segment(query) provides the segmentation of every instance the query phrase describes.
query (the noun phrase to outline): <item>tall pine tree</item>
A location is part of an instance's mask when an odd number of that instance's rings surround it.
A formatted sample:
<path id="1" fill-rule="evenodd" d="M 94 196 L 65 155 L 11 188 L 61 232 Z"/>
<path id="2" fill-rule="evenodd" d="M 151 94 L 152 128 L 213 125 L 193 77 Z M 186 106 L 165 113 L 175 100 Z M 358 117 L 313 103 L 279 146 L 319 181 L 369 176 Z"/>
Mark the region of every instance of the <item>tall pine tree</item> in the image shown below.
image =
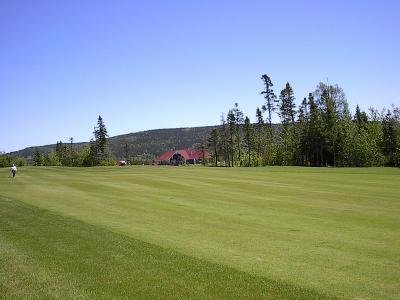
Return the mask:
<path id="1" fill-rule="evenodd" d="M 296 108 L 295 99 L 294 95 L 293 90 L 289 83 L 287 81 L 285 88 L 281 91 L 279 99 L 280 99 L 280 115 L 282 122 L 283 125 L 287 125 L 291 124 L 294 125 L 296 112 Z"/>
<path id="2" fill-rule="evenodd" d="M 229 130 L 229 141 L 228 139 L 229 150 L 231 161 L 230 163 L 232 167 L 234 166 L 235 152 L 235 139 L 236 127 L 236 123 L 235 114 L 233 110 L 230 110 L 228 113 L 227 118 L 227 122 Z"/>
<path id="3" fill-rule="evenodd" d="M 251 123 L 249 118 L 246 116 L 244 123 L 244 139 L 246 144 L 247 150 L 248 159 L 247 166 L 251 167 L 251 153 L 254 141 L 254 138 L 253 127 Z"/>
<path id="4" fill-rule="evenodd" d="M 244 117 L 243 113 L 239 108 L 238 103 L 235 103 L 234 106 L 233 110 L 235 119 L 236 128 L 235 133 L 236 131 L 236 140 L 238 156 L 239 165 L 241 165 L 241 138 L 242 126 L 244 122 Z"/>
<path id="5" fill-rule="evenodd" d="M 95 138 L 95 142 L 96 162 L 98 163 L 109 158 L 108 152 L 107 141 L 108 135 L 106 127 L 103 120 L 100 114 L 97 121 L 97 125 L 94 129 L 93 133 Z"/>
<path id="6" fill-rule="evenodd" d="M 265 103 L 263 106 L 263 110 L 268 112 L 267 122 L 269 125 L 270 129 L 270 133 L 272 136 L 272 113 L 275 109 L 277 99 L 272 88 L 273 84 L 269 76 L 265 74 L 261 76 L 261 80 L 263 81 L 265 88 L 261 93 L 261 95 L 263 95 L 265 99 Z"/>
<path id="7" fill-rule="evenodd" d="M 219 140 L 218 133 L 217 129 L 212 129 L 210 136 L 208 140 L 210 147 L 212 151 L 212 155 L 216 168 L 218 165 L 218 148 Z"/>
<path id="8" fill-rule="evenodd" d="M 34 151 L 34 155 L 33 160 L 35 166 L 42 166 L 43 162 L 43 158 L 41 153 L 39 149 L 39 148 L 36 147 Z"/>

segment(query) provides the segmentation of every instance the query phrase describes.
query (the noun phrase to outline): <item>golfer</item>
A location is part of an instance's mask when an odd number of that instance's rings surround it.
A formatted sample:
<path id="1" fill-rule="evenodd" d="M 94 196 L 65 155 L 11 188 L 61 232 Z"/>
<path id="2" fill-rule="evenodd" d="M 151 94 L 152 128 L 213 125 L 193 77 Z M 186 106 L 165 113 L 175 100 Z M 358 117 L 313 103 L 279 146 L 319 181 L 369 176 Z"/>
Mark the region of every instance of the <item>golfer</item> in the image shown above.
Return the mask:
<path id="1" fill-rule="evenodd" d="M 17 168 L 14 163 L 12 167 L 11 166 L 11 171 L 14 179 L 15 176 L 17 171 Z"/>

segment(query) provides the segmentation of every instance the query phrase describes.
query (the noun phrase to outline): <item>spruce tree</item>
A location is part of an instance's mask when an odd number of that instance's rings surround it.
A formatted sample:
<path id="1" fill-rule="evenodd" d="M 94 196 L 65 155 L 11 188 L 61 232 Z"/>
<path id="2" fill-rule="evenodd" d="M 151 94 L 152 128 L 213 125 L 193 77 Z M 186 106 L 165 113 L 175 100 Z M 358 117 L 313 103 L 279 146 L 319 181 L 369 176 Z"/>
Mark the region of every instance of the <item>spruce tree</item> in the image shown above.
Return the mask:
<path id="1" fill-rule="evenodd" d="M 264 111 L 268 111 L 268 116 L 267 121 L 269 125 L 271 136 L 272 134 L 272 113 L 275 109 L 277 100 L 273 90 L 273 88 L 272 90 L 273 84 L 269 76 L 265 74 L 261 76 L 261 80 L 263 81 L 265 88 L 261 93 L 261 95 L 264 95 L 265 100 L 265 104 L 263 107 Z"/>
<path id="2" fill-rule="evenodd" d="M 57 141 L 56 148 L 55 152 L 58 157 L 58 159 L 61 164 L 61 165 L 65 165 L 66 151 L 65 152 L 66 148 L 64 144 L 63 144 L 61 140 L 59 141 Z"/>
<path id="3" fill-rule="evenodd" d="M 235 141 L 236 123 L 235 114 L 233 110 L 231 110 L 228 112 L 227 119 L 227 123 L 229 130 L 229 141 L 228 139 L 229 150 L 231 161 L 230 163 L 232 167 L 234 166 L 235 146 Z"/>
<path id="4" fill-rule="evenodd" d="M 281 91 L 279 99 L 280 99 L 280 115 L 282 123 L 285 126 L 290 124 L 294 125 L 296 112 L 296 108 L 295 99 L 294 95 L 293 90 L 289 83 L 287 81 L 285 88 Z"/>
<path id="5" fill-rule="evenodd" d="M 107 140 L 108 136 L 107 130 L 103 120 L 101 116 L 99 115 L 97 123 L 97 125 L 94 129 L 95 145 L 96 158 L 96 162 L 99 163 L 104 160 L 107 160 L 108 158 Z"/>
<path id="6" fill-rule="evenodd" d="M 264 121 L 262 112 L 258 107 L 256 110 L 256 117 L 257 121 L 256 121 L 260 126 L 264 124 Z"/>
<path id="7" fill-rule="evenodd" d="M 295 160 L 296 146 L 297 148 L 295 137 L 295 127 L 294 129 L 296 112 L 295 110 L 296 106 L 294 102 L 295 98 L 294 97 L 293 91 L 289 83 L 286 83 L 285 88 L 281 91 L 280 96 L 280 113 L 279 113 L 283 127 L 280 133 L 279 138 L 280 139 L 278 144 L 279 150 L 277 159 L 280 164 L 287 165 L 293 164 Z"/>
<path id="8" fill-rule="evenodd" d="M 214 159 L 215 166 L 217 167 L 218 165 L 218 146 L 219 142 L 218 133 L 217 129 L 212 129 L 210 136 L 208 141 L 213 154 L 212 155 Z"/>
<path id="9" fill-rule="evenodd" d="M 259 161 L 261 158 L 261 152 L 264 145 L 264 139 L 265 141 L 264 134 L 264 125 L 265 125 L 263 116 L 262 111 L 258 108 L 257 107 L 256 114 L 256 118 L 255 135 L 254 140 L 255 138 L 255 142 L 257 154 Z"/>
<path id="10" fill-rule="evenodd" d="M 347 104 L 346 104 L 343 110 L 341 118 L 338 127 L 337 155 L 336 160 L 336 165 L 342 167 L 350 167 L 354 166 L 354 140 L 356 129 L 355 123 L 352 121 L 352 117 Z"/>
<path id="11" fill-rule="evenodd" d="M 70 158 L 69 166 L 73 166 L 74 164 L 74 157 L 73 142 L 73 137 L 70 137 L 69 139 L 70 143 L 69 152 L 69 160 Z"/>
<path id="12" fill-rule="evenodd" d="M 235 128 L 236 137 L 237 149 L 238 153 L 238 157 L 239 165 L 241 165 L 241 138 L 242 126 L 244 122 L 244 117 L 243 113 L 239 108 L 238 103 L 236 103 L 234 104 L 233 113 L 234 113 L 236 129 Z"/>
<path id="13" fill-rule="evenodd" d="M 366 113 L 365 112 L 360 110 L 359 106 L 357 104 L 356 108 L 355 117 L 354 115 L 354 120 L 357 125 L 358 130 L 365 129 L 366 129 L 368 121 L 368 117 Z"/>
<path id="14" fill-rule="evenodd" d="M 251 151 L 253 146 L 254 138 L 253 127 L 251 123 L 249 118 L 246 116 L 244 123 L 244 139 L 247 147 L 248 161 L 247 166 L 251 167 Z"/>
<path id="15" fill-rule="evenodd" d="M 337 143 L 337 133 L 338 115 L 335 101 L 330 97 L 328 88 L 323 93 L 322 97 L 324 100 L 324 112 L 323 117 L 324 115 L 325 126 L 326 132 L 324 132 L 325 142 L 324 141 L 325 149 L 325 153 L 324 157 L 325 157 L 326 164 L 331 166 L 335 166 L 336 151 Z"/>
<path id="16" fill-rule="evenodd" d="M 34 151 L 34 155 L 33 160 L 35 166 L 41 166 L 43 163 L 43 158 L 41 153 L 39 149 L 39 148 L 36 147 Z"/>
<path id="17" fill-rule="evenodd" d="M 309 137 L 310 149 L 310 153 L 309 157 L 311 166 L 323 166 L 323 135 L 322 133 L 324 129 L 323 118 L 322 120 L 321 112 L 318 107 L 314 100 L 312 93 L 310 93 L 308 98 L 310 107 L 309 128 L 308 133 Z"/>
<path id="18" fill-rule="evenodd" d="M 218 132 L 220 137 L 220 142 L 221 152 L 223 156 L 223 159 L 225 166 L 230 166 L 230 159 L 229 140 L 229 135 L 230 137 L 229 131 L 229 127 L 226 121 L 223 112 L 221 115 L 221 127 L 220 127 Z"/>
<path id="19" fill-rule="evenodd" d="M 388 109 L 385 115 L 382 123 L 383 125 L 383 154 L 385 155 L 388 166 L 399 166 L 400 160 L 399 161 L 400 155 L 399 156 L 400 149 L 400 131 L 399 124 L 396 124 L 396 120 L 391 111 Z"/>
<path id="20" fill-rule="evenodd" d="M 297 129 L 297 137 L 296 160 L 297 164 L 303 166 L 308 165 L 308 151 L 309 147 L 308 138 L 307 133 L 308 135 L 308 120 L 309 118 L 308 113 L 307 102 L 307 98 L 304 98 L 299 108 L 298 114 Z"/>

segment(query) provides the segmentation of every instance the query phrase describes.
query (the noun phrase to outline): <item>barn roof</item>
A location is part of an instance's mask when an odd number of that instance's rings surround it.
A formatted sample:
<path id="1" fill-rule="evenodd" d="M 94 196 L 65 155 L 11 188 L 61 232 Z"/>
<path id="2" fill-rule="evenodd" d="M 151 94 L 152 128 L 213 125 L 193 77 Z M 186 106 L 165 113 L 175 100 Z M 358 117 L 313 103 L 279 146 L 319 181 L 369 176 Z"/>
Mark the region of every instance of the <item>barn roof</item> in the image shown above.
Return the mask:
<path id="1" fill-rule="evenodd" d="M 204 158 L 203 157 L 203 153 L 201 150 L 191 149 L 185 149 L 177 151 L 187 160 L 190 159 L 196 159 L 196 160 Z M 205 149 L 205 156 L 208 157 L 208 153 Z"/>
<path id="2" fill-rule="evenodd" d="M 174 150 L 170 150 L 172 151 L 168 151 L 162 154 L 156 161 L 165 161 L 170 159 L 176 151 Z"/>
<path id="3" fill-rule="evenodd" d="M 156 161 L 164 161 L 169 160 L 175 153 L 179 154 L 186 160 L 194 159 L 198 160 L 203 158 L 203 154 L 202 150 L 192 149 L 183 149 L 179 150 L 176 150 L 168 151 L 162 154 Z M 209 158 L 210 156 L 209 152 L 205 149 L 204 154 L 206 158 Z"/>

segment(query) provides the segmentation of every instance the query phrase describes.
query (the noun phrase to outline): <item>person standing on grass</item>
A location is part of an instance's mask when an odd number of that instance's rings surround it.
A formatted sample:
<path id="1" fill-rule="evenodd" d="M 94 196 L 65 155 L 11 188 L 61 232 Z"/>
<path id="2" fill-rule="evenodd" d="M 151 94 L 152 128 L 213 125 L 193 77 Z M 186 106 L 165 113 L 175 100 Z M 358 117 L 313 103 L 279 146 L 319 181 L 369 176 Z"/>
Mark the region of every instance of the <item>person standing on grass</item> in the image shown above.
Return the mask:
<path id="1" fill-rule="evenodd" d="M 17 171 L 17 168 L 14 163 L 12 167 L 11 166 L 11 171 L 14 179 L 15 176 Z"/>

